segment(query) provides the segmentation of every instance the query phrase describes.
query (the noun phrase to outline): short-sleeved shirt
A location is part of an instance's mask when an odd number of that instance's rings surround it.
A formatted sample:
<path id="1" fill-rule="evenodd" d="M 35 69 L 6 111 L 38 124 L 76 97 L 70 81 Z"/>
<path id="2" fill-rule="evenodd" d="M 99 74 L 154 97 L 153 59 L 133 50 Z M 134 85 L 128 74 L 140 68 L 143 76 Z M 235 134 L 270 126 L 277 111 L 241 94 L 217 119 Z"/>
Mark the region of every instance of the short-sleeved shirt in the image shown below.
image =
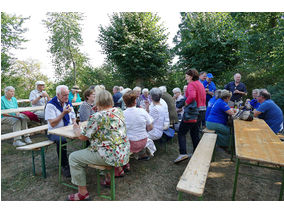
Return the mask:
<path id="1" fill-rule="evenodd" d="M 207 121 L 211 122 L 218 123 L 226 125 L 226 124 L 228 120 L 228 114 L 225 112 L 231 109 L 230 108 L 228 104 L 222 99 L 218 99 L 214 104 L 207 119 Z"/>
<path id="2" fill-rule="evenodd" d="M 1 110 L 6 109 L 14 109 L 18 108 L 18 106 L 17 99 L 14 97 L 12 97 L 10 101 L 4 96 L 2 96 L 1 99 Z M 16 113 L 9 113 L 9 115 L 17 116 L 16 115 Z M 1 115 L 1 119 L 3 117 L 2 113 Z"/>
<path id="3" fill-rule="evenodd" d="M 273 100 L 269 99 L 260 104 L 260 105 L 256 110 L 262 113 L 258 116 L 258 117 L 264 120 L 273 131 L 273 132 L 278 133 L 283 127 L 283 113 L 279 106 L 275 104 L 275 103 Z"/>
<path id="4" fill-rule="evenodd" d="M 210 92 L 213 92 L 213 95 L 216 90 L 216 86 L 214 82 L 212 80 L 209 84 L 207 80 L 206 79 L 203 83 L 205 89 L 208 88 Z M 210 94 L 206 94 L 206 100 L 209 101 L 212 97 Z"/>
<path id="5" fill-rule="evenodd" d="M 209 101 L 208 104 L 207 109 L 206 107 L 205 121 L 207 121 L 207 119 L 214 104 L 217 100 L 214 95 Z"/>
<path id="6" fill-rule="evenodd" d="M 153 105 L 153 107 L 149 108 L 149 113 L 150 115 L 153 119 L 153 129 L 147 133 L 150 133 L 148 134 L 156 138 L 160 138 L 162 136 L 163 132 L 163 128 L 165 123 L 168 123 L 169 125 L 169 120 L 168 113 L 163 105 Z M 168 120 L 168 122 L 165 121 Z"/>
<path id="7" fill-rule="evenodd" d="M 45 111 L 45 120 L 47 120 L 48 122 L 48 130 L 56 129 L 57 128 L 62 127 L 64 126 L 64 122 L 62 118 L 59 123 L 54 127 L 51 126 L 49 122 L 48 120 L 50 119 L 54 119 L 59 116 L 62 112 L 58 109 L 52 104 L 51 103 L 47 103 Z M 76 118 L 75 113 L 73 107 L 71 111 L 69 114 L 69 119 L 70 117 L 69 124 L 70 126 L 72 123 L 72 119 Z M 63 108 L 65 108 L 67 106 L 65 102 Z M 57 101 L 59 101 L 58 98 Z"/>
<path id="8" fill-rule="evenodd" d="M 253 108 L 253 109 L 257 109 L 260 105 L 260 103 L 255 99 L 253 99 L 249 102 L 250 104 Z"/>
<path id="9" fill-rule="evenodd" d="M 73 98 L 74 98 L 74 95 L 70 90 L 69 95 L 69 97 L 68 98 L 71 103 Z M 79 93 L 77 93 L 77 98 L 75 102 L 81 102 L 81 99 Z"/>
<path id="10" fill-rule="evenodd" d="M 90 115 L 94 114 L 95 112 L 92 108 L 94 107 L 88 103 L 85 100 L 80 107 L 78 112 L 79 112 L 80 121 L 83 122 L 89 119 Z"/>
<path id="11" fill-rule="evenodd" d="M 37 90 L 32 90 L 30 94 L 29 99 L 31 102 L 39 97 L 39 96 L 43 93 Z M 32 104 L 32 106 L 44 106 L 48 101 L 47 97 L 42 97 L 36 104 Z"/>
<path id="12" fill-rule="evenodd" d="M 245 84 L 241 82 L 236 86 L 234 81 L 233 81 L 229 83 L 225 86 L 225 89 L 230 91 L 232 92 L 232 96 L 230 100 L 234 102 L 235 101 L 240 101 L 242 97 L 242 95 L 238 93 L 234 94 L 234 91 L 237 90 L 241 91 L 242 92 L 247 92 Z"/>
<path id="13" fill-rule="evenodd" d="M 146 125 L 150 125 L 153 121 L 153 118 L 143 109 L 141 108 L 131 107 L 129 108 L 128 108 L 123 112 L 125 117 L 125 122 L 126 126 L 127 134 L 128 139 L 132 141 L 138 141 L 147 138 L 148 136 L 146 129 Z"/>
<path id="14" fill-rule="evenodd" d="M 130 150 L 130 144 L 126 134 L 126 127 L 122 110 L 118 108 L 113 108 L 97 112 L 90 116 L 86 127 L 82 130 L 82 135 L 88 137 L 91 144 L 88 148 L 92 151 L 98 152 L 107 164 L 117 167 L 127 164 L 129 160 Z"/>

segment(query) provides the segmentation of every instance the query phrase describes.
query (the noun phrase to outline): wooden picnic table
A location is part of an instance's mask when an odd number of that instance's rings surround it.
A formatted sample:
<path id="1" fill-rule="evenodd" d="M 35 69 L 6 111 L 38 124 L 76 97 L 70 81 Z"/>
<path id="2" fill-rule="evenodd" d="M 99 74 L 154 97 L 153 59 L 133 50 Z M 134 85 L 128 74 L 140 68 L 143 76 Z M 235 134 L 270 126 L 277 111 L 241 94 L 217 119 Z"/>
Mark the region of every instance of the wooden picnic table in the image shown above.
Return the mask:
<path id="1" fill-rule="evenodd" d="M 35 106 L 33 107 L 21 107 L 10 109 L 1 110 L 1 114 L 15 113 L 27 111 L 40 111 L 44 110 L 44 107 L 46 106 Z M 82 104 L 82 102 L 78 102 L 71 105 L 75 106 L 78 106 Z"/>
<path id="2" fill-rule="evenodd" d="M 234 186 L 232 199 L 235 200 L 235 195 L 240 164 L 255 166 L 277 170 L 281 171 L 283 176 L 282 181 L 280 192 L 279 200 L 282 200 L 283 191 L 284 187 L 284 144 L 279 138 L 271 129 L 264 120 L 256 118 L 252 121 L 234 120 L 235 149 L 236 151 L 236 169 Z M 250 162 L 256 162 L 256 165 Z M 260 163 L 263 164 L 265 165 L 260 165 Z"/>
<path id="3" fill-rule="evenodd" d="M 17 100 L 17 103 L 25 103 L 32 102 L 28 99 L 21 99 Z"/>

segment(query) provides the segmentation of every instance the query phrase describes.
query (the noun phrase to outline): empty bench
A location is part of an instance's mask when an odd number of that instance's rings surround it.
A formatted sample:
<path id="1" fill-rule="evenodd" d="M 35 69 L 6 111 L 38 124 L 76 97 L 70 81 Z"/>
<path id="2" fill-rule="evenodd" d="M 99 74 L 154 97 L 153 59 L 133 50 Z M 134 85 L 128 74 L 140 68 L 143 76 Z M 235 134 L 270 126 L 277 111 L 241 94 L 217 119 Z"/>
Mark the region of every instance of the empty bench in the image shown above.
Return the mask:
<path id="1" fill-rule="evenodd" d="M 191 194 L 200 198 L 201 200 L 203 194 L 210 165 L 212 156 L 217 138 L 217 134 L 209 133 L 204 133 L 200 141 L 189 162 L 178 183 L 176 188 L 178 192 L 178 199 L 182 201 L 182 193 L 186 193 Z"/>

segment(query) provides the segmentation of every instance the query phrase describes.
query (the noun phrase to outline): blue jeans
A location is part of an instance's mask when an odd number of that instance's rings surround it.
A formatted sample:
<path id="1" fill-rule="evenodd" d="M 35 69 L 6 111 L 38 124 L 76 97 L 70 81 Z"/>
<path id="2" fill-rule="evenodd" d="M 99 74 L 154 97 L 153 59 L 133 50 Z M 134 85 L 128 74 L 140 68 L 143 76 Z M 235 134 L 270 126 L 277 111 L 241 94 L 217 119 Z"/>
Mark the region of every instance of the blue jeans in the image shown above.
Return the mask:
<path id="1" fill-rule="evenodd" d="M 216 140 L 217 145 L 227 147 L 230 145 L 230 127 L 223 124 L 211 122 L 206 121 L 206 127 L 210 130 L 215 130 L 215 131 L 217 135 L 217 142 Z"/>
<path id="2" fill-rule="evenodd" d="M 186 147 L 186 135 L 189 130 L 190 130 L 190 133 L 192 141 L 193 147 L 193 151 L 195 150 L 198 144 L 200 139 L 199 136 L 199 127 L 198 123 L 185 123 L 182 121 L 179 128 L 178 135 L 179 148 L 180 154 L 187 154 Z"/>

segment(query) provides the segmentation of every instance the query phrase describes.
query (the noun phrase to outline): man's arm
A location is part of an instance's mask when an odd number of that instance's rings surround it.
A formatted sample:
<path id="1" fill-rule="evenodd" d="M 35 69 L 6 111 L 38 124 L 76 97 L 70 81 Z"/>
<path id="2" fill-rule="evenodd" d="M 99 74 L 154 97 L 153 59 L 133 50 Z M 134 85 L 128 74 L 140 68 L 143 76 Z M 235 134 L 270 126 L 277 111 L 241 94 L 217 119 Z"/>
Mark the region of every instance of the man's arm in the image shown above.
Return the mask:
<path id="1" fill-rule="evenodd" d="M 71 107 L 69 106 L 64 108 L 62 113 L 60 115 L 53 119 L 50 119 L 48 120 L 51 126 L 54 127 L 59 124 L 59 123 L 63 118 L 65 115 L 66 114 L 71 112 Z M 74 124 L 75 119 L 72 119 L 72 120 Z"/>
<path id="2" fill-rule="evenodd" d="M 256 109 L 252 112 L 254 113 L 254 117 L 258 117 L 261 113 L 262 112 L 256 110 Z"/>

